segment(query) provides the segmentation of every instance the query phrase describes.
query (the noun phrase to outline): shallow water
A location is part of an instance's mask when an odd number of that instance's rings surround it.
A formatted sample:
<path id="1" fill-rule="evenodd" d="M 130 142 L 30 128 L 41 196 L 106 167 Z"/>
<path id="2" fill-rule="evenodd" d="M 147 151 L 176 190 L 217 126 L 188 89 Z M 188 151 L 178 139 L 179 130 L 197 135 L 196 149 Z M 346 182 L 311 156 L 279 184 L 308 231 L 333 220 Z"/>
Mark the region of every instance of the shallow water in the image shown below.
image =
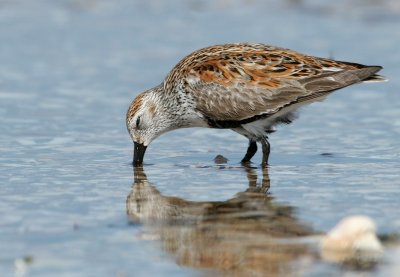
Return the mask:
<path id="1" fill-rule="evenodd" d="M 399 275 L 399 246 L 395 243 L 387 248 L 383 261 L 374 270 L 360 271 L 326 263 L 319 259 L 317 241 L 305 237 L 327 231 L 347 214 L 365 214 L 376 220 L 379 235 L 400 234 L 400 180 L 400 141 L 399 80 L 400 7 L 396 1 L 338 1 L 328 5 L 313 1 L 151 1 L 42 0 L 34 1 L 0 1 L 0 216 L 0 276 L 214 276 L 218 275 L 261 276 L 267 271 L 275 275 L 297 274 L 307 276 L 394 276 Z M 239 41 L 253 41 L 274 44 L 319 56 L 331 56 L 337 59 L 385 66 L 383 73 L 391 82 L 353 86 L 337 92 L 324 101 L 303 109 L 300 118 L 290 126 L 283 126 L 271 136 L 272 151 L 268 175 L 258 167 L 249 173 L 238 164 L 246 149 L 247 141 L 233 132 L 202 129 L 182 130 L 163 135 L 150 146 L 146 155 L 145 175 L 134 176 L 131 165 L 132 144 L 125 128 L 125 111 L 136 94 L 159 83 L 178 60 L 195 49 L 212 44 Z M 137 209 L 140 189 L 153 201 L 142 201 L 139 217 Z M 213 159 L 218 153 L 228 158 L 227 165 L 215 165 Z M 253 160 L 262 160 L 259 154 Z"/>

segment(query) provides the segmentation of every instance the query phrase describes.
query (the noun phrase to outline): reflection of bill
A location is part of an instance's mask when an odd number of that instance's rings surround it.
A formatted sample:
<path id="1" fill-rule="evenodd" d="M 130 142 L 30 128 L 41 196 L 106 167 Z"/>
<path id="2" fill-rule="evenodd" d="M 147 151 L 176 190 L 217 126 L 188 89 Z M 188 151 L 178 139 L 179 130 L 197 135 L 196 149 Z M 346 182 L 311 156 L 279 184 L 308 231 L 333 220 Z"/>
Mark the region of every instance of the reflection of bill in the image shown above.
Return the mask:
<path id="1" fill-rule="evenodd" d="M 162 243 L 163 250 L 167 252 L 181 265 L 202 269 L 213 269 L 230 276 L 298 276 L 319 258 L 318 247 L 321 236 L 295 217 L 293 208 L 276 202 L 272 196 L 267 193 L 270 186 L 270 182 L 267 169 L 263 169 L 263 179 L 258 185 L 256 170 L 246 168 L 249 186 L 246 191 L 238 193 L 232 198 L 225 201 L 203 202 L 188 201 L 181 198 L 161 195 L 154 185 L 150 185 L 142 168 L 136 168 L 134 174 L 134 182 L 132 190 L 127 199 L 127 212 L 131 220 L 145 224 L 151 227 L 152 232 Z M 333 262 L 342 262 L 340 259 Z"/>
<path id="2" fill-rule="evenodd" d="M 282 242 L 281 238 L 294 238 L 311 234 L 310 228 L 304 224 L 300 223 L 293 215 L 293 208 L 283 205 L 277 204 L 267 192 L 270 183 L 266 169 L 261 184 L 257 185 L 257 176 L 254 170 L 248 169 L 247 175 L 250 187 L 244 192 L 240 192 L 233 198 L 226 201 L 217 202 L 200 202 L 188 201 L 180 198 L 163 196 L 155 187 L 149 184 L 142 169 L 138 168 L 135 171 L 135 181 L 127 200 L 127 208 L 128 214 L 132 220 L 153 225 L 153 230 L 161 241 L 165 251 L 172 255 L 178 264 L 203 269 L 214 269 L 225 272 L 232 276 L 266 276 L 283 275 L 291 273 L 288 263 L 294 261 L 299 257 L 311 253 L 310 249 L 301 243 L 295 244 Z"/>

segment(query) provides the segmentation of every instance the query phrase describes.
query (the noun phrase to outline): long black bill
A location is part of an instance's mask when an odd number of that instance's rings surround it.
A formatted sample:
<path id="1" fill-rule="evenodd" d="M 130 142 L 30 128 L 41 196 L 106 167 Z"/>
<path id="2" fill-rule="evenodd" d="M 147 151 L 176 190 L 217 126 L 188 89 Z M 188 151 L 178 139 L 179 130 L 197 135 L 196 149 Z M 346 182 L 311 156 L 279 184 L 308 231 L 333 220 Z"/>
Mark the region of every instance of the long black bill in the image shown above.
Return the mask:
<path id="1" fill-rule="evenodd" d="M 136 142 L 134 142 L 134 150 L 133 161 L 133 165 L 134 167 L 138 167 L 143 165 L 143 160 L 144 156 L 147 146 L 144 145 Z"/>

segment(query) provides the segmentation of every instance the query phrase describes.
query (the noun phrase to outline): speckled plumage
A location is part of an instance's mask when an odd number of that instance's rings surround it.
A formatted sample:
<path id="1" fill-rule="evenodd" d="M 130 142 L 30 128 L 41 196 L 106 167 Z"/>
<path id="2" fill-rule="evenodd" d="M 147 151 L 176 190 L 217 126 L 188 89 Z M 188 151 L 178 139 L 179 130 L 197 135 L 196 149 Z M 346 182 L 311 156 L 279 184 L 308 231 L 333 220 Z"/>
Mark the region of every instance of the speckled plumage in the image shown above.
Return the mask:
<path id="1" fill-rule="evenodd" d="M 367 66 L 354 63 L 344 62 L 310 56 L 287 49 L 261 44 L 240 43 L 211 46 L 194 52 L 181 60 L 171 71 L 162 84 L 139 95 L 132 103 L 127 113 L 127 126 L 134 142 L 146 146 L 160 134 L 177 128 L 196 127 L 229 128 L 249 138 L 253 148 L 256 141 L 263 142 L 263 152 L 270 150 L 265 135 L 272 131 L 274 126 L 279 123 L 290 123 L 294 118 L 294 110 L 307 103 L 321 100 L 333 91 L 363 81 L 378 81 L 382 79 L 379 75 L 374 75 L 382 68 L 378 66 Z M 146 128 L 137 125 L 138 116 Z M 249 153 L 250 145 L 246 157 L 251 158 L 254 153 Z M 268 155 L 264 154 L 264 163 L 267 163 Z M 250 158 L 242 160 L 247 163 Z"/>

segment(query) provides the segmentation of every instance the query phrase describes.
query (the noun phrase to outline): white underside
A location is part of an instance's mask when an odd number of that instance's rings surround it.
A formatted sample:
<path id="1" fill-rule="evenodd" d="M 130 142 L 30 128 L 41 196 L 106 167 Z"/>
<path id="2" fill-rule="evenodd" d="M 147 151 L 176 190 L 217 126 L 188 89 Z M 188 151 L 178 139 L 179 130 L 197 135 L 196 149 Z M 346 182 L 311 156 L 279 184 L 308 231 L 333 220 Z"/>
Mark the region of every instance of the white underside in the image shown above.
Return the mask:
<path id="1" fill-rule="evenodd" d="M 241 128 L 231 129 L 245 136 L 250 139 L 258 141 L 267 135 L 267 130 L 274 131 L 274 126 L 280 123 L 279 118 L 283 118 L 289 116 L 294 115 L 297 110 L 302 106 L 315 102 L 322 101 L 328 96 L 324 94 L 324 96 L 307 101 L 302 102 L 297 104 L 291 105 L 281 110 L 273 115 L 266 118 L 257 120 L 246 124 L 241 125 Z"/>

